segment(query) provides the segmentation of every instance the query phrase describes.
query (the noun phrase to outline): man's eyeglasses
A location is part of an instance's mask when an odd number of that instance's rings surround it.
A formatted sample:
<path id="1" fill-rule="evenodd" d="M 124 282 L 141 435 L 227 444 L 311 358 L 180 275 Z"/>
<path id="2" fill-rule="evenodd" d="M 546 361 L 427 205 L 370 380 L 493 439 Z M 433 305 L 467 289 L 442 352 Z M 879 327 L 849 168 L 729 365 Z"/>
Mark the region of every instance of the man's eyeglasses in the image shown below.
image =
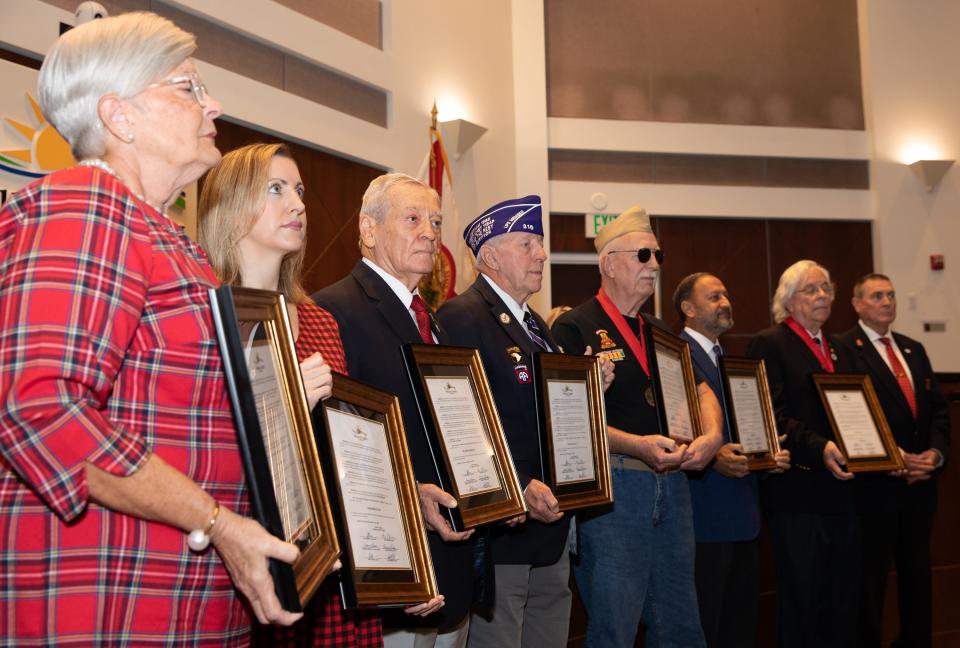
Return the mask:
<path id="1" fill-rule="evenodd" d="M 641 248 L 637 250 L 612 250 L 607 253 L 612 254 L 620 252 L 626 252 L 635 254 L 640 263 L 648 263 L 652 255 L 657 260 L 658 265 L 662 265 L 664 260 L 664 255 L 661 249 Z"/>
<path id="2" fill-rule="evenodd" d="M 801 294 L 807 297 L 815 297 L 819 292 L 823 292 L 826 296 L 831 297 L 835 294 L 835 290 L 836 288 L 833 282 L 816 285 L 810 285 L 796 291 L 799 294 Z"/>
<path id="3" fill-rule="evenodd" d="M 144 90 L 154 88 L 189 83 L 194 97 L 198 104 L 202 107 L 206 107 L 207 99 L 207 89 L 197 73 L 190 72 L 186 74 L 177 76 L 169 79 L 148 85 Z"/>

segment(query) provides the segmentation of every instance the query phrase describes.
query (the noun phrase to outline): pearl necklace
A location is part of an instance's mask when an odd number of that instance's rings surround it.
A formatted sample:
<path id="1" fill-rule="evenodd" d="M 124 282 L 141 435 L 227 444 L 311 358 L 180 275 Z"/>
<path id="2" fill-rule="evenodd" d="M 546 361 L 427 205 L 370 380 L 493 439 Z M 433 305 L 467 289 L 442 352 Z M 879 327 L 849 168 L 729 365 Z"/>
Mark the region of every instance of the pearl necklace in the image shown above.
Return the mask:
<path id="1" fill-rule="evenodd" d="M 136 198 L 154 209 L 161 214 L 165 213 L 162 207 L 151 202 L 142 195 L 134 191 L 130 187 L 123 179 L 118 172 L 111 167 L 107 162 L 99 158 L 91 158 L 80 161 L 81 166 L 93 167 L 97 168 L 109 174 L 126 187 L 129 192 Z"/>

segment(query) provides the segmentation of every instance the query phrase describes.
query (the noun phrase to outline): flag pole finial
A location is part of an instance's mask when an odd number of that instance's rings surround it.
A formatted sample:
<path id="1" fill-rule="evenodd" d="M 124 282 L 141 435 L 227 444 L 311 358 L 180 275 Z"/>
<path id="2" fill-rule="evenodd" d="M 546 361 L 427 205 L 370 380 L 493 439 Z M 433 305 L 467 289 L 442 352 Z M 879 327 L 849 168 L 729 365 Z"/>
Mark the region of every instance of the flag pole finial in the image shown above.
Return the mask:
<path id="1" fill-rule="evenodd" d="M 436 100 L 434 100 L 433 105 L 431 112 L 432 123 L 431 127 L 434 129 L 437 129 L 438 123 L 437 118 L 438 114 L 438 110 Z"/>

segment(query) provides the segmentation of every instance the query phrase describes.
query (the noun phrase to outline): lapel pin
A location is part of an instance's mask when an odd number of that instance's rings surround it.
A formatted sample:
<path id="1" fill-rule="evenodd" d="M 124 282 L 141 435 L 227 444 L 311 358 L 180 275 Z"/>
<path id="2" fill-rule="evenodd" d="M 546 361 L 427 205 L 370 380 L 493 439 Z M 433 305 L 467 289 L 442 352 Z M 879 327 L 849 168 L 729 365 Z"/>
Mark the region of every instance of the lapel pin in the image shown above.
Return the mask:
<path id="1" fill-rule="evenodd" d="M 905 354 L 909 354 L 912 352 L 910 348 L 904 348 L 903 351 Z"/>
<path id="2" fill-rule="evenodd" d="M 505 313 L 501 313 L 499 316 L 500 321 L 504 324 L 509 324 L 510 322 L 510 316 Z"/>
<path id="3" fill-rule="evenodd" d="M 862 348 L 863 346 L 863 342 L 861 339 L 857 338 L 855 342 L 855 343 L 858 348 Z"/>

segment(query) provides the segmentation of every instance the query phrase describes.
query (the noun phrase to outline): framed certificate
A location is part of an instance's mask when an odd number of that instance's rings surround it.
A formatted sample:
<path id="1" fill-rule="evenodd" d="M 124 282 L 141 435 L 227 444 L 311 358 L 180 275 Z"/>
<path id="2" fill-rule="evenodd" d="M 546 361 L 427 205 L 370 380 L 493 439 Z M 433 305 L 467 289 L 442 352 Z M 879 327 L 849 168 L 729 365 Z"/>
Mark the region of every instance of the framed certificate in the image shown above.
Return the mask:
<path id="1" fill-rule="evenodd" d="M 654 381 L 654 394 L 662 434 L 673 439 L 678 443 L 688 444 L 702 434 L 699 407 L 699 400 L 690 349 L 686 341 L 645 321 L 648 360 L 652 375 L 658 377 Z"/>
<path id="2" fill-rule="evenodd" d="M 458 531 L 520 515 L 526 511 L 521 488 L 479 353 L 476 349 L 422 344 L 408 344 L 403 346 L 403 357 L 423 421 L 439 480 L 439 486 L 457 499 L 458 507 L 447 510 L 452 527 Z"/>
<path id="3" fill-rule="evenodd" d="M 293 566 L 273 559 L 269 562 L 277 594 L 285 610 L 300 612 L 338 558 L 340 549 L 321 471 L 308 404 L 296 356 L 285 300 L 278 292 L 224 286 L 209 291 L 242 458 L 251 496 L 254 517 L 272 534 L 299 546 L 301 554 Z"/>
<path id="4" fill-rule="evenodd" d="M 603 389 L 598 358 L 589 356 L 566 355 L 557 353 L 535 353 L 534 358 L 534 380 L 539 423 L 541 460 L 543 471 L 542 481 L 549 486 L 564 511 L 612 503 L 613 499 L 611 481 Z"/>
<path id="5" fill-rule="evenodd" d="M 904 464 L 878 400 L 869 376 L 860 374 L 813 374 L 813 379 L 827 414 L 834 433 L 835 442 L 847 460 L 846 470 L 850 472 L 884 472 L 903 469 Z"/>
<path id="6" fill-rule="evenodd" d="M 780 449 L 767 376 L 764 361 L 726 356 L 721 356 L 719 365 L 721 373 L 722 402 L 725 408 L 732 439 L 743 447 L 743 455 L 747 458 L 749 471 L 777 468 L 774 456 Z"/>
<path id="7" fill-rule="evenodd" d="M 343 558 L 340 574 L 342 598 L 346 607 L 410 605 L 427 601 L 438 594 L 414 477 L 397 397 L 342 375 L 334 373 L 332 395 L 313 411 L 317 439 Z"/>

